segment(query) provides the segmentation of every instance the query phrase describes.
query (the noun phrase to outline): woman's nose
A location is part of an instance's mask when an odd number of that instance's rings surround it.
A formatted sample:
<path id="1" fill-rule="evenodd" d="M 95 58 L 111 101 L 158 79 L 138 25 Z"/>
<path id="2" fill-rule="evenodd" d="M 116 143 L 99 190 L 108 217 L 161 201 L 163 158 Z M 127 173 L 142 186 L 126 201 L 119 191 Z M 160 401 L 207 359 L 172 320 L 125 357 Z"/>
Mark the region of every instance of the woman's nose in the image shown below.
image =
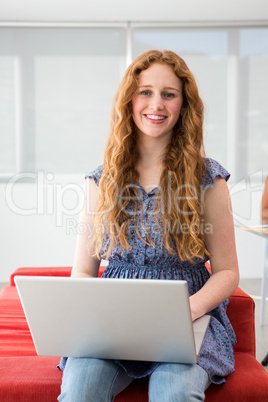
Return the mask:
<path id="1" fill-rule="evenodd" d="M 152 110 L 163 110 L 164 108 L 164 104 L 162 96 L 157 94 L 155 94 L 151 97 L 150 102 L 150 106 Z"/>

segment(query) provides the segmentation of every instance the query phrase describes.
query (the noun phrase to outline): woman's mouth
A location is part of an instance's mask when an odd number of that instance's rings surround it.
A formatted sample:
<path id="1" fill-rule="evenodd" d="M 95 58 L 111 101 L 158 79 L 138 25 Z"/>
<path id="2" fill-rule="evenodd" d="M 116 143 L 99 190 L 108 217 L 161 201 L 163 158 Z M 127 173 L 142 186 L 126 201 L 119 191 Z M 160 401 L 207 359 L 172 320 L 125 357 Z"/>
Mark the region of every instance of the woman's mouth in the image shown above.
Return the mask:
<path id="1" fill-rule="evenodd" d="M 159 124 L 166 120 L 167 118 L 168 117 L 164 115 L 154 114 L 144 114 L 144 117 L 149 121 L 155 124 Z"/>

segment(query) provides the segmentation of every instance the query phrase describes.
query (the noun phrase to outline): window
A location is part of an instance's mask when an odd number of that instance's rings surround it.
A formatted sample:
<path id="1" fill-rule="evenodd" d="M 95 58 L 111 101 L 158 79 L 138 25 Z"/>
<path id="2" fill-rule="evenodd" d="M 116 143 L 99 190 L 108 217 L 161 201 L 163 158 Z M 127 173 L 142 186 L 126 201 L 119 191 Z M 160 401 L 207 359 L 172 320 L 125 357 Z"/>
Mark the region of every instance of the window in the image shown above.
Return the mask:
<path id="1" fill-rule="evenodd" d="M 239 103 L 239 117 L 240 125 L 238 145 L 239 151 L 237 155 L 238 159 L 238 163 L 242 175 L 246 173 L 252 173 L 260 169 L 268 170 L 268 81 L 267 77 L 268 71 L 268 29 L 240 29 L 240 44 L 239 55 L 240 67 L 239 82 L 240 94 Z"/>
<path id="2" fill-rule="evenodd" d="M 126 66 L 125 29 L 111 29 L 19 28 L 1 28 L 0 33 L 0 112 L 2 116 L 0 127 L 1 136 L 0 159 L 0 173 L 12 173 L 20 171 L 29 171 L 44 170 L 58 174 L 83 173 L 101 163 L 102 152 L 109 127 L 109 118 L 113 97 Z"/>
<path id="3" fill-rule="evenodd" d="M 241 27 L 183 28 L 168 25 L 150 26 L 136 24 L 124 25 L 101 27 L 62 28 L 0 27 L 0 178 L 4 179 L 18 172 L 32 172 L 40 170 L 57 174 L 83 174 L 101 163 L 104 146 L 109 129 L 109 118 L 114 94 L 125 70 L 127 60 L 132 50 L 132 58 L 149 49 L 171 49 L 183 57 L 196 78 L 205 107 L 204 137 L 207 155 L 217 160 L 232 172 L 232 180 L 239 180 L 261 169 L 268 172 L 268 82 L 267 78 L 268 64 L 268 28 Z"/>

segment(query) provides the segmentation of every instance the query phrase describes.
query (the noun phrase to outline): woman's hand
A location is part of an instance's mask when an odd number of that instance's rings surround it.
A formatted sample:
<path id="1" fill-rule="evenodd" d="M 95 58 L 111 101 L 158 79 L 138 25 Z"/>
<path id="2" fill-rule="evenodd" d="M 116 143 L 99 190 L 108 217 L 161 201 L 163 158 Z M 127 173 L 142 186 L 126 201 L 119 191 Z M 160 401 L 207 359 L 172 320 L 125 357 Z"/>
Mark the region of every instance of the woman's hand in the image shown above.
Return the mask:
<path id="1" fill-rule="evenodd" d="M 193 301 L 192 296 L 190 296 L 189 299 L 190 304 L 190 308 L 192 320 L 192 322 L 194 321 L 201 316 L 198 312 L 198 310 L 195 305 L 194 300 Z"/>

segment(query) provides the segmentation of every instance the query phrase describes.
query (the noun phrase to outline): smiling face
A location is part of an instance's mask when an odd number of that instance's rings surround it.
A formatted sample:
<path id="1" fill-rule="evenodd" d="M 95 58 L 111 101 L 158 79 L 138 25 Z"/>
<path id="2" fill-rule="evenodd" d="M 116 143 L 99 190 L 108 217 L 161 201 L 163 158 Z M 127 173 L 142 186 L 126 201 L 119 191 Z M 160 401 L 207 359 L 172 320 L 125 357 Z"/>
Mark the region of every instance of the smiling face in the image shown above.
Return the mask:
<path id="1" fill-rule="evenodd" d="M 182 81 L 176 76 L 171 67 L 166 64 L 154 63 L 148 68 L 140 73 L 137 91 L 134 95 L 132 101 L 132 114 L 134 122 L 137 128 L 138 135 L 145 135 L 157 138 L 165 136 L 168 142 L 171 139 L 173 128 L 178 120 L 183 102 L 183 98 Z"/>

